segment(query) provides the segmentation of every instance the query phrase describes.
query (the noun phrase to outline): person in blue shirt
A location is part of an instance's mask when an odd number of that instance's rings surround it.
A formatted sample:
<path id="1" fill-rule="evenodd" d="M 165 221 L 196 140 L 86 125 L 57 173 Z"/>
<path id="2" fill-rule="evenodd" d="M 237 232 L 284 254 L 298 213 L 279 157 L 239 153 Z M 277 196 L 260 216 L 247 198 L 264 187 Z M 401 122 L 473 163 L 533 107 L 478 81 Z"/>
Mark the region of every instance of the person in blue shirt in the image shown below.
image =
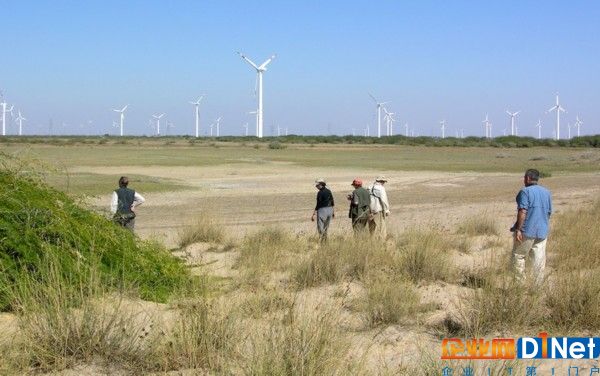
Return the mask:
<path id="1" fill-rule="evenodd" d="M 516 222 L 510 231 L 514 232 L 513 257 L 513 265 L 519 279 L 524 280 L 524 276 L 526 260 L 531 252 L 532 257 L 532 269 L 535 283 L 539 284 L 543 281 L 546 258 L 545 250 L 547 237 L 549 232 L 549 220 L 552 213 L 552 200 L 550 191 L 544 187 L 538 184 L 539 178 L 539 171 L 534 169 L 529 169 L 525 172 L 524 179 L 524 186 L 519 192 L 516 197 L 517 207 L 517 217 Z"/>

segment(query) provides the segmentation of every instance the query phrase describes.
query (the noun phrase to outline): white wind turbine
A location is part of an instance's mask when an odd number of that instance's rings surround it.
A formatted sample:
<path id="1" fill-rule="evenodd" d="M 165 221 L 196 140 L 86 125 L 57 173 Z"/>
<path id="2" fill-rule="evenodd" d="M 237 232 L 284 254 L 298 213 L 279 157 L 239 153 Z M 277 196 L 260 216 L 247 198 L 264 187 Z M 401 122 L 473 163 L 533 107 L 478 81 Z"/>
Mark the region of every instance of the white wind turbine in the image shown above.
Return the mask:
<path id="1" fill-rule="evenodd" d="M 387 134 L 387 136 L 392 136 L 393 134 L 393 123 L 395 122 L 394 115 L 395 113 L 388 112 L 388 111 L 384 106 L 383 109 L 385 113 L 385 114 L 384 118 L 386 122 Z"/>
<path id="2" fill-rule="evenodd" d="M 554 110 L 556 111 L 557 119 L 556 123 L 555 138 L 556 140 L 560 140 L 560 112 L 566 112 L 565 109 L 560 106 L 559 101 L 559 96 L 557 92 L 556 97 L 556 104 L 546 112 L 550 112 Z"/>
<path id="3" fill-rule="evenodd" d="M 201 101 L 205 95 L 204 94 L 199 97 L 197 101 L 195 102 L 190 101 L 189 103 L 195 106 L 195 137 L 198 138 L 200 133 L 198 132 L 200 131 L 199 124 L 199 106 Z"/>
<path id="4" fill-rule="evenodd" d="M 447 121 L 444 120 L 440 121 L 442 136 L 442 139 L 446 138 L 445 137 L 446 122 Z"/>
<path id="5" fill-rule="evenodd" d="M 576 116 L 576 121 L 574 125 L 577 129 L 577 137 L 580 137 L 580 128 L 583 123 L 579 118 L 580 117 Z"/>
<path id="6" fill-rule="evenodd" d="M 153 113 L 152 117 L 156 120 L 156 135 L 159 136 L 160 136 L 160 119 L 166 114 L 162 113 L 158 115 L 154 115 Z"/>
<path id="7" fill-rule="evenodd" d="M 243 127 L 245 131 L 245 135 L 247 138 L 248 134 L 248 123 L 245 123 L 243 126 Z"/>
<path id="8" fill-rule="evenodd" d="M 373 100 L 376 104 L 377 112 L 377 137 L 380 138 L 381 136 L 381 110 L 383 105 L 388 103 L 390 102 L 378 102 L 376 98 L 371 94 L 369 92 L 369 95 Z"/>
<path id="9" fill-rule="evenodd" d="M 538 129 L 538 139 L 539 139 L 543 138 L 541 136 L 541 128 L 542 130 L 541 120 L 538 120 L 538 123 L 535 125 Z"/>
<path id="10" fill-rule="evenodd" d="M 252 61 L 242 53 L 238 52 L 242 59 L 243 59 L 254 68 L 257 72 L 258 99 L 258 105 L 256 113 L 257 137 L 262 138 L 263 136 L 263 99 L 262 86 L 263 74 L 266 70 L 267 65 L 276 57 L 273 55 L 260 65 L 258 66 Z"/>
<path id="11" fill-rule="evenodd" d="M 506 110 L 506 112 L 511 118 L 511 136 L 515 136 L 516 135 L 515 120 L 516 116 L 521 112 L 520 110 L 513 113 L 509 112 L 511 111 Z"/>
<path id="12" fill-rule="evenodd" d="M 486 114 L 486 118 L 485 119 L 482 123 L 484 124 L 485 130 L 485 137 L 487 138 L 491 138 L 491 124 L 489 121 L 488 114 Z"/>
<path id="13" fill-rule="evenodd" d="M 18 135 L 21 136 L 22 136 L 22 123 L 24 120 L 28 120 L 26 118 L 22 116 L 20 109 L 18 112 L 18 117 L 15 119 L 17 123 L 18 121 L 19 127 Z"/>
<path id="14" fill-rule="evenodd" d="M 222 118 L 223 117 L 220 117 L 216 119 L 214 123 L 211 124 L 211 136 L 213 136 L 213 126 L 215 126 L 216 130 L 216 137 L 219 137 L 220 135 L 220 122 Z"/>
<path id="15" fill-rule="evenodd" d="M 5 136 L 6 134 L 6 113 L 10 112 L 12 117 L 12 111 L 14 107 L 15 106 L 11 106 L 9 110 L 6 109 L 7 105 L 6 101 L 4 99 L 0 104 L 2 107 L 2 136 Z"/>
<path id="16" fill-rule="evenodd" d="M 126 105 L 120 110 L 114 109 L 112 110 L 120 114 L 120 136 L 123 136 L 123 128 L 124 124 L 125 112 L 128 107 L 128 105 Z"/>
<path id="17" fill-rule="evenodd" d="M 566 139 L 571 139 L 571 125 L 568 121 L 567 127 L 568 125 L 568 138 Z"/>

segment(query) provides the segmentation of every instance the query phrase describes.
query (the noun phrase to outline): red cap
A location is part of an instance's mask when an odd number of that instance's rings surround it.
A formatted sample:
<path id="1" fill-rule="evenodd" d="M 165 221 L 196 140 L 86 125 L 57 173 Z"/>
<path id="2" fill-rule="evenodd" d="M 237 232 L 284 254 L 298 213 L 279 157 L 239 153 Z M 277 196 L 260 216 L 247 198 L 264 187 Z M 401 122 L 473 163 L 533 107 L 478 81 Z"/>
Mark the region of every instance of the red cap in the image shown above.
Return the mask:
<path id="1" fill-rule="evenodd" d="M 354 179 L 351 185 L 354 186 L 358 187 L 362 186 L 362 180 L 357 178 L 355 179 Z"/>

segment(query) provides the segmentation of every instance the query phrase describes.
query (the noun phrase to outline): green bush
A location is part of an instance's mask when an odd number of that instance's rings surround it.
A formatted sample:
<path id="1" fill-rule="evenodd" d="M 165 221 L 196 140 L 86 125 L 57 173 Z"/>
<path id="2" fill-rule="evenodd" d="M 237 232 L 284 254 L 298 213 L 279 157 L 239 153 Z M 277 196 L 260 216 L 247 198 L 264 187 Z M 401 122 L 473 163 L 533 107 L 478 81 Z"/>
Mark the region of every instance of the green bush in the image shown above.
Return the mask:
<path id="1" fill-rule="evenodd" d="M 171 292 L 188 279 L 188 274 L 183 264 L 168 253 L 165 248 L 157 243 L 140 241 L 130 232 L 114 224 L 109 220 L 89 210 L 82 208 L 75 200 L 43 183 L 39 178 L 5 167 L 0 170 L 0 310 L 11 309 L 12 302 L 7 287 L 20 283 L 25 277 L 38 275 L 41 266 L 51 257 L 58 260 L 63 275 L 86 275 L 91 267 L 98 267 L 100 276 L 104 283 L 121 288 L 133 288 L 145 299 L 165 301 Z"/>

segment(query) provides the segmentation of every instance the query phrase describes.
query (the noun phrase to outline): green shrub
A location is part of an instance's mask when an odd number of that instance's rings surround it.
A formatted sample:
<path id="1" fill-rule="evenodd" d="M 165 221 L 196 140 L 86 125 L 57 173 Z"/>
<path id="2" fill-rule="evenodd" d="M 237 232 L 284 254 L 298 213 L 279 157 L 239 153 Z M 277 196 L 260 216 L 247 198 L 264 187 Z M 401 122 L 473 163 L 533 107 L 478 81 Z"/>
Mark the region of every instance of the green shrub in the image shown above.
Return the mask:
<path id="1" fill-rule="evenodd" d="M 189 278 L 182 263 L 170 255 L 164 247 L 154 242 L 140 241 L 130 232 L 114 224 L 109 220 L 84 208 L 65 194 L 49 187 L 38 179 L 9 168 L 3 168 L 0 172 L 0 273 L 0 310 L 8 310 L 13 302 L 3 286 L 18 284 L 26 277 L 39 275 L 40 268 L 50 256 L 56 258 L 64 275 L 84 275 L 91 266 L 100 267 L 100 277 L 105 283 L 118 287 L 137 289 L 142 298 L 164 302 L 172 291 Z"/>

